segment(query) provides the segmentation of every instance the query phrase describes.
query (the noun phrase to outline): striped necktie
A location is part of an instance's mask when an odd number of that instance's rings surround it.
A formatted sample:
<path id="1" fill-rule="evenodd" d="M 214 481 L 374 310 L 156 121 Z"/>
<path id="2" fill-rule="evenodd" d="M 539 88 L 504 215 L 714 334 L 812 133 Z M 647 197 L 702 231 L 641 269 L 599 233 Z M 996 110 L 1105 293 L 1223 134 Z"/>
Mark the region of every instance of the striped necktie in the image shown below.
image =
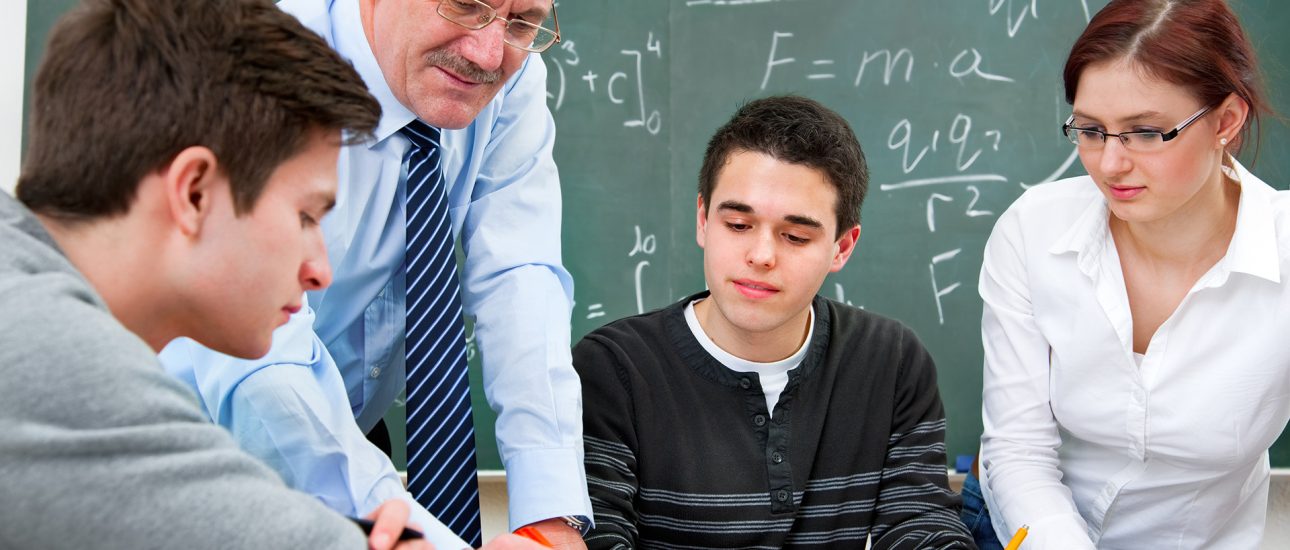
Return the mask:
<path id="1" fill-rule="evenodd" d="M 428 511 L 474 547 L 481 546 L 476 458 L 461 301 L 439 144 L 440 131 L 416 119 L 401 130 L 412 143 L 407 155 L 406 210 L 406 402 L 408 486 L 411 493 Z"/>

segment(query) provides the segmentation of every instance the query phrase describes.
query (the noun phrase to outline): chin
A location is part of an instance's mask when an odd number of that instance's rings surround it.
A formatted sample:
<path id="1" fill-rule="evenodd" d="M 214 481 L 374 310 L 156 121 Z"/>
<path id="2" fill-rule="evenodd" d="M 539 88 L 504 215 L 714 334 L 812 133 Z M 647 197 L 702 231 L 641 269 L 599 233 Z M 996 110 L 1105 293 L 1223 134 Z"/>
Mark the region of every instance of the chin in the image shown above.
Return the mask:
<path id="1" fill-rule="evenodd" d="M 1152 221 L 1155 217 L 1153 212 L 1141 205 L 1117 204 L 1111 201 L 1108 205 L 1111 215 L 1123 222 L 1135 223 Z"/>
<path id="2" fill-rule="evenodd" d="M 462 129 L 470 125 L 480 113 L 484 105 L 491 99 L 491 95 L 483 101 L 478 102 L 448 99 L 439 99 L 426 102 L 417 102 L 413 110 L 419 119 L 431 125 L 444 130 Z"/>
<path id="3" fill-rule="evenodd" d="M 231 353 L 230 355 L 243 359 L 253 360 L 267 356 L 271 349 L 271 340 L 269 340 L 260 345 L 247 348 L 244 353 Z"/>
<path id="4" fill-rule="evenodd" d="M 769 332 L 782 325 L 785 320 L 784 318 L 775 318 L 765 312 L 756 310 L 756 308 L 750 308 L 735 312 L 729 319 L 729 323 L 747 334 L 759 334 Z"/>
<path id="5" fill-rule="evenodd" d="M 232 341 L 213 345 L 202 342 L 205 345 L 215 351 L 241 359 L 251 360 L 261 358 L 267 355 L 271 348 L 273 338 L 269 337 L 260 339 L 244 339 L 240 341 Z"/>

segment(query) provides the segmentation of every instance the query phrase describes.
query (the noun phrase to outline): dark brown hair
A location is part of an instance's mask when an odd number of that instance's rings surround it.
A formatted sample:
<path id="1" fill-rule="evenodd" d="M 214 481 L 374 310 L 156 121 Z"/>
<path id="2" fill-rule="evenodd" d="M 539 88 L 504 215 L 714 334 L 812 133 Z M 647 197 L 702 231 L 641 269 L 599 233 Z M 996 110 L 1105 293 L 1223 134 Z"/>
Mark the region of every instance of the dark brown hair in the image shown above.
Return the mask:
<path id="1" fill-rule="evenodd" d="M 752 101 L 740 107 L 730 120 L 718 130 L 708 143 L 699 177 L 699 192 L 706 208 L 709 204 L 720 171 L 735 152 L 757 152 L 787 163 L 802 165 L 822 171 L 836 192 L 837 237 L 859 223 L 861 208 L 868 184 L 868 170 L 861 147 L 850 126 L 841 116 L 814 100 L 796 96 L 776 96 Z"/>
<path id="2" fill-rule="evenodd" d="M 1073 104 L 1079 79 L 1084 69 L 1093 64 L 1124 59 L 1130 60 L 1152 76 L 1187 89 L 1206 106 L 1216 107 L 1233 92 L 1250 106 L 1249 115 L 1241 132 L 1228 147 L 1237 154 L 1258 123 L 1260 115 L 1271 111 L 1263 90 L 1255 53 L 1236 16 L 1223 0 L 1113 0 L 1096 14 L 1071 49 L 1064 71 L 1066 101 Z"/>
<path id="3" fill-rule="evenodd" d="M 301 150 L 314 130 L 345 131 L 348 143 L 368 139 L 380 120 L 380 108 L 354 69 L 321 39 L 268 0 L 86 0 L 56 23 L 34 83 L 28 147 L 15 195 L 35 212 L 71 220 L 111 216 L 127 213 L 141 178 L 163 167 L 185 148 L 204 145 L 213 151 L 229 181 L 238 214 L 250 212 L 275 168 Z"/>

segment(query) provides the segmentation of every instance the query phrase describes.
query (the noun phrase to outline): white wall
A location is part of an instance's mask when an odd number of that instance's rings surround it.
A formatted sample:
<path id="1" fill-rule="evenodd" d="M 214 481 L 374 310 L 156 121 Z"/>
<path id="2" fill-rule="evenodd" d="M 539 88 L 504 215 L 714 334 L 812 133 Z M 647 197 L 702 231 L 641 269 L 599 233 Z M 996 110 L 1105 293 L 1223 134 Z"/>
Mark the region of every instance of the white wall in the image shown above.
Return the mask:
<path id="1" fill-rule="evenodd" d="M 24 68 L 25 34 L 27 4 L 26 0 L 10 1 L 4 17 L 0 17 L 0 189 L 12 193 L 19 171 L 21 142 Z"/>

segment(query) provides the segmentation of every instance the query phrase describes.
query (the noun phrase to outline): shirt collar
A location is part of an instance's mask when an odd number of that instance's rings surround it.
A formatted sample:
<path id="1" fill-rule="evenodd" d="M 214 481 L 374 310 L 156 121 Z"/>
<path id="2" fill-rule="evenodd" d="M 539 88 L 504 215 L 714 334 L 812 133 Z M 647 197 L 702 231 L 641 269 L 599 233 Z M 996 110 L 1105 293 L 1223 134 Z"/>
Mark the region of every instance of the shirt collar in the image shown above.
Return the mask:
<path id="1" fill-rule="evenodd" d="M 1252 174 L 1233 158 L 1231 162 L 1241 190 L 1235 231 L 1227 252 L 1219 265 L 1228 271 L 1246 273 L 1276 283 L 1280 283 L 1280 255 L 1272 201 L 1275 191 L 1264 182 Z"/>
<path id="2" fill-rule="evenodd" d="M 1273 211 L 1271 205 L 1273 189 L 1242 166 L 1236 159 L 1229 157 L 1237 182 L 1241 189 L 1235 230 L 1226 253 L 1219 263 L 1221 271 L 1245 273 L 1279 283 L 1280 279 L 1280 257 Z M 1090 203 L 1068 231 L 1058 238 L 1048 250 L 1049 254 L 1077 253 L 1077 263 L 1086 272 L 1104 246 L 1110 241 L 1108 222 L 1109 211 L 1105 197 L 1098 193 L 1095 200 Z"/>
<path id="3" fill-rule="evenodd" d="M 1077 253 L 1077 264 L 1084 273 L 1092 274 L 1099 254 L 1110 239 L 1108 222 L 1109 210 L 1104 196 L 1099 192 L 1065 233 L 1055 241 L 1048 251 L 1055 255 L 1071 252 Z"/>
<path id="4" fill-rule="evenodd" d="M 354 67 L 382 108 L 382 116 L 374 135 L 376 140 L 368 146 L 373 147 L 397 132 L 416 118 L 415 114 L 395 98 L 375 58 L 363 29 L 358 2 L 354 0 L 338 0 L 333 2 L 330 9 L 334 35 L 334 43 L 337 50 L 342 56 L 351 61 Z"/>

